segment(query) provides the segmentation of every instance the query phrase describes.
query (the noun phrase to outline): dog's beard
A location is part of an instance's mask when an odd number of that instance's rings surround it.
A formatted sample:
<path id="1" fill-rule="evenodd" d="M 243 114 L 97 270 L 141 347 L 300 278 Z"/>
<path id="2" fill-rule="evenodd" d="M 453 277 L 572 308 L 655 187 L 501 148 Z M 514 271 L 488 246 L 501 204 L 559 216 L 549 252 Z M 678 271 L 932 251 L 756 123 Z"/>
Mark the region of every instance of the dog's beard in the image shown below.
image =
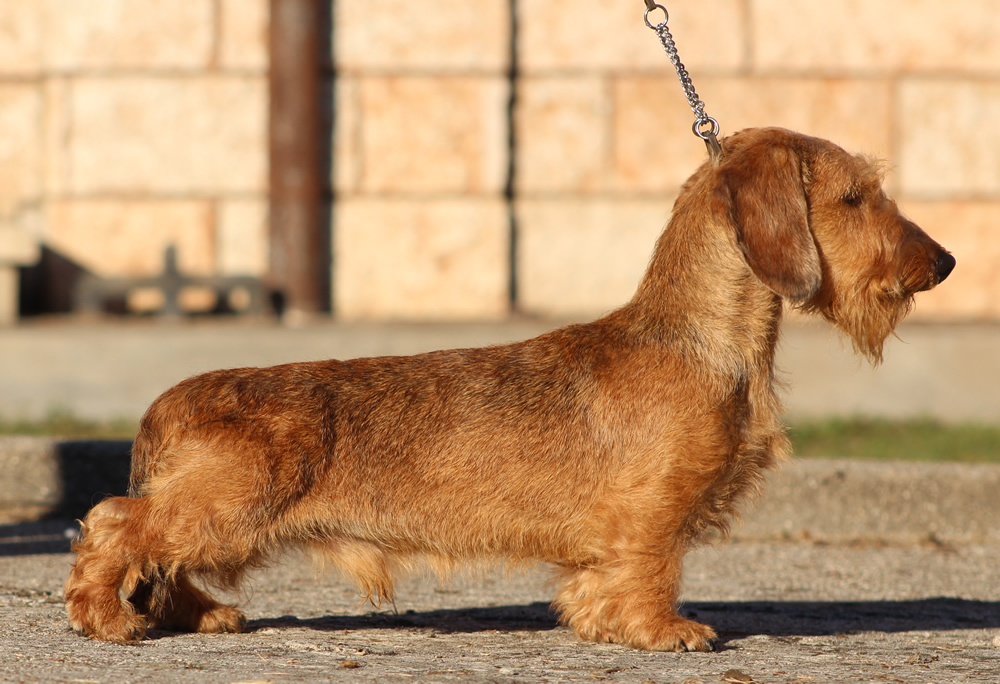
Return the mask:
<path id="1" fill-rule="evenodd" d="M 877 366 L 883 361 L 883 350 L 886 339 L 893 334 L 898 324 L 913 309 L 914 299 L 912 294 L 899 291 L 876 291 L 870 287 L 865 291 L 852 293 L 849 300 L 840 305 L 836 302 L 828 309 L 823 311 L 824 316 L 849 337 L 856 353 L 865 357 L 873 366 Z"/>

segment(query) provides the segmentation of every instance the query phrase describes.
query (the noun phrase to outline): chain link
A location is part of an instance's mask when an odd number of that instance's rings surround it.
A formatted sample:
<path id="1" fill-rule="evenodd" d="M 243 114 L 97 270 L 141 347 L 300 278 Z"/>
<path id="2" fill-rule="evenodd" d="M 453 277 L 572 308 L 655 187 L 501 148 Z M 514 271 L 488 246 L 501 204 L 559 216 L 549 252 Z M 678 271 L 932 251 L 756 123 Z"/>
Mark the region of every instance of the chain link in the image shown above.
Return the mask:
<path id="1" fill-rule="evenodd" d="M 692 81 L 684 65 L 680 60 L 675 43 L 667 25 L 669 15 L 666 8 L 652 0 L 645 0 L 646 8 L 644 18 L 647 27 L 655 31 L 668 57 L 676 70 L 685 95 L 691 109 L 695 116 L 695 121 L 692 127 L 694 134 L 705 142 L 713 159 L 718 159 L 721 155 L 721 150 L 717 138 L 720 128 L 716 120 L 705 113 L 705 103 L 699 98 Z M 650 14 L 656 10 L 663 11 L 663 21 L 654 25 L 650 20 Z"/>

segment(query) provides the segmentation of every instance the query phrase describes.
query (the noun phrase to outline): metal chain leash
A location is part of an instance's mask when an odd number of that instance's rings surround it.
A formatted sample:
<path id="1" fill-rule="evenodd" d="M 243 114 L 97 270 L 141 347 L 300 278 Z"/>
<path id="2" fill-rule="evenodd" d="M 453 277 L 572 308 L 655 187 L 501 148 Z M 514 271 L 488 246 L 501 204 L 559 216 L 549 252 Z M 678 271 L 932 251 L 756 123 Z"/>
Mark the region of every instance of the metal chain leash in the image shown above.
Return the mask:
<path id="1" fill-rule="evenodd" d="M 710 157 L 716 162 L 721 156 L 722 152 L 717 137 L 720 131 L 720 127 L 717 121 L 705 113 L 705 103 L 699 98 L 692 81 L 685 67 L 679 58 L 675 43 L 667 25 L 669 15 L 666 8 L 652 0 L 645 0 L 646 9 L 644 15 L 645 24 L 656 33 L 668 57 L 676 70 L 689 105 L 695 116 L 695 121 L 692 127 L 692 132 L 706 143 Z M 650 20 L 650 14 L 658 10 L 663 12 L 663 21 L 654 25 Z"/>

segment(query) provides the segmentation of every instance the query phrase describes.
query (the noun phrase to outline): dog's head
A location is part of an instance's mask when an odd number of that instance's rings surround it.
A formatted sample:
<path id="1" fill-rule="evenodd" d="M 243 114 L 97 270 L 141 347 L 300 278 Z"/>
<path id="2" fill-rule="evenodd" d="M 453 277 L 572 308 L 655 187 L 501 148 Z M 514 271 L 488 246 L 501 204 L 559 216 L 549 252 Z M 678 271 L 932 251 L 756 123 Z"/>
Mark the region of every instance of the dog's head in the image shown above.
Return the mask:
<path id="1" fill-rule="evenodd" d="M 819 312 L 849 335 L 856 349 L 878 363 L 884 341 L 911 308 L 914 293 L 934 287 L 951 273 L 956 259 L 913 223 L 901 215 L 895 203 L 882 191 L 882 170 L 878 164 L 847 152 L 830 142 L 781 129 L 748 129 L 723 140 L 723 156 L 716 169 L 716 197 L 728 221 L 732 224 L 745 259 L 755 276 L 775 293 L 804 310 Z"/>

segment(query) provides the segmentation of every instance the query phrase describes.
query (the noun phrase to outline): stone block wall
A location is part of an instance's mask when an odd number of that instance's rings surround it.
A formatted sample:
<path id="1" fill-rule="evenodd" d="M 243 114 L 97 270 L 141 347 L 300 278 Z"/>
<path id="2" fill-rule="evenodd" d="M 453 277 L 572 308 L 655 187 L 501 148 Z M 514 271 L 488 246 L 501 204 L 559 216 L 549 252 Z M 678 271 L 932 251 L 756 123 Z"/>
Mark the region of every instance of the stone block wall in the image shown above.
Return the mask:
<path id="1" fill-rule="evenodd" d="M 692 117 L 674 73 L 653 32 L 644 25 L 640 0 L 410 0 L 332 0 L 329 82 L 332 115 L 331 210 L 334 315 L 345 320 L 497 320 L 516 312 L 559 318 L 589 317 L 610 309 L 631 296 L 680 185 L 705 157 L 704 146 L 690 132 Z M 262 274 L 267 266 L 267 0 L 187 0 L 180 2 L 110 0 L 0 0 L 0 229 L 28 236 L 101 275 L 138 275 L 157 270 L 166 243 L 178 244 L 182 269 L 195 273 Z M 916 316 L 931 320 L 1000 319 L 1000 1 L 964 0 L 960 9 L 930 0 L 836 0 L 816 4 L 777 0 L 668 1 L 671 30 L 699 93 L 726 134 L 748 126 L 775 125 L 798 129 L 890 161 L 889 187 L 904 211 L 956 254 L 958 267 L 946 286 L 918 298 Z"/>
<path id="2" fill-rule="evenodd" d="M 333 3 L 334 120 L 333 297 L 335 314 L 344 319 L 500 319 L 509 314 L 510 227 L 505 192 L 509 162 L 510 30 L 509 0 L 414 0 L 403 7 L 390 0 L 340 0 Z"/>
<path id="3" fill-rule="evenodd" d="M 719 120 L 725 134 L 750 126 L 778 125 L 829 138 L 850 150 L 868 153 L 890 161 L 889 186 L 904 211 L 954 252 L 960 265 L 946 287 L 920 296 L 915 315 L 926 319 L 993 318 L 1000 316 L 1000 151 L 1000 70 L 1000 3 L 989 0 L 964 2 L 960 11 L 929 1 L 791 3 L 784 0 L 707 0 L 669 3 L 671 32 L 709 113 Z M 520 78 L 517 84 L 515 172 L 518 227 L 524 236 L 519 254 L 523 310 L 554 315 L 592 313 L 624 300 L 641 271 L 676 189 L 703 158 L 704 148 L 690 133 L 692 115 L 658 42 L 640 20 L 642 4 L 615 0 L 582 4 L 565 0 L 518 0 Z M 588 241 L 598 240 L 588 222 L 598 223 L 605 234 L 600 248 Z M 594 261 L 585 256 L 586 247 L 601 253 Z M 600 292 L 583 294 L 590 283 Z"/>
<path id="4" fill-rule="evenodd" d="M 680 185 L 704 158 L 704 147 L 690 132 L 692 117 L 673 70 L 654 35 L 642 22 L 643 3 L 619 1 L 522 0 L 475 3 L 422 0 L 408 6 L 404 23 L 388 1 L 339 0 L 334 28 L 337 97 L 335 234 L 338 312 L 345 317 L 490 318 L 506 315 L 508 305 L 525 314 L 565 318 L 593 316 L 624 302 L 633 292 Z M 958 13 L 936 2 L 838 0 L 825 3 L 791 3 L 786 0 L 705 0 L 669 3 L 671 29 L 700 94 L 727 134 L 749 126 L 779 125 L 830 138 L 846 148 L 889 160 L 888 186 L 906 212 L 955 253 L 960 265 L 946 287 L 920 296 L 915 316 L 931 320 L 1000 318 L 1000 140 L 994 140 L 1000 127 L 1000 2 L 971 0 Z M 431 207 L 460 199 L 467 204 L 465 231 L 480 231 L 481 240 L 433 244 L 432 232 L 462 232 L 432 214 Z M 502 204 L 512 213 L 515 242 L 506 242 Z M 514 301 L 504 305 L 505 281 L 512 273 Z M 439 252 L 448 244 L 456 261 L 465 261 L 466 271 Z"/>
<path id="5" fill-rule="evenodd" d="M 266 266 L 267 82 L 267 0 L 186 0 L 182 2 L 135 2 L 128 0 L 6 0 L 0 3 L 0 201 L 0 224 L 16 229 L 72 263 L 102 276 L 139 276 L 161 272 L 165 247 L 176 244 L 182 269 L 193 274 L 231 273 L 262 274 Z"/>

